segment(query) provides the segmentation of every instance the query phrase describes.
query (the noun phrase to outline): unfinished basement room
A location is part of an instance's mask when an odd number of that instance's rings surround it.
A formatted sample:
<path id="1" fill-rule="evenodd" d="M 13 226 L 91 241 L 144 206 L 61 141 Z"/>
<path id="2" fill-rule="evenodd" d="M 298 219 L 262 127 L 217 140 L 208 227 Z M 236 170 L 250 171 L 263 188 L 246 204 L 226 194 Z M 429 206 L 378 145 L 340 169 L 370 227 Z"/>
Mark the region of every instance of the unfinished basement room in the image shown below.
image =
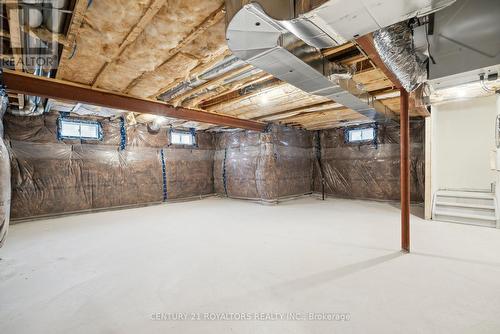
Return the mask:
<path id="1" fill-rule="evenodd" d="M 318 334 L 500 334 L 500 0 L 2 0 L 1 4 L 0 139 L 0 334 L 214 333 L 263 334 L 297 333 Z"/>

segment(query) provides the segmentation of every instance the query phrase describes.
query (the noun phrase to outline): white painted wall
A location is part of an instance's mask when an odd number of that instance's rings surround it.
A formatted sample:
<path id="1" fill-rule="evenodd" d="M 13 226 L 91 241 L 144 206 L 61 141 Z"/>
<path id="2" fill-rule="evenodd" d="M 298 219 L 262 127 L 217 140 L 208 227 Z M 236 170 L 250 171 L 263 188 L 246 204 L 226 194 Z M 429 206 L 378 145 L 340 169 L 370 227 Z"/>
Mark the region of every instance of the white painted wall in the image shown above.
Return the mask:
<path id="1" fill-rule="evenodd" d="M 440 189 L 481 190 L 491 190 L 491 182 L 496 182 L 496 174 L 490 168 L 490 152 L 495 149 L 495 121 L 497 113 L 496 108 L 496 96 L 488 96 L 433 106 L 432 115 L 432 193 Z"/>

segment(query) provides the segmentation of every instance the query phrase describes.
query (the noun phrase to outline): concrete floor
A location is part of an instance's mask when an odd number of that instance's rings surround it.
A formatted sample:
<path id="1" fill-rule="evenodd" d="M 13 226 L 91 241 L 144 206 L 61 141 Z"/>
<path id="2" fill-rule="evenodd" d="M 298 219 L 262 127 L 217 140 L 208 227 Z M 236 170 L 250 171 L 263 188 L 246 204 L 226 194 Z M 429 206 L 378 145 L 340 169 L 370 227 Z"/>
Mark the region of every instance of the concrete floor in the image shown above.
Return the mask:
<path id="1" fill-rule="evenodd" d="M 399 251 L 399 210 L 389 204 L 359 201 L 308 198 L 287 202 L 277 206 L 266 206 L 248 202 L 211 198 L 199 201 L 38 221 L 13 226 L 5 247 L 0 250 L 0 333 L 325 333 L 455 333 L 500 333 L 500 230 L 447 223 L 427 222 L 412 216 L 412 254 L 402 255 Z M 239 317 L 243 313 L 259 313 L 261 318 L 276 317 L 276 313 L 292 313 L 299 317 L 314 313 L 349 313 L 349 321 L 168 321 L 164 319 L 184 313 L 202 317 L 230 316 Z"/>

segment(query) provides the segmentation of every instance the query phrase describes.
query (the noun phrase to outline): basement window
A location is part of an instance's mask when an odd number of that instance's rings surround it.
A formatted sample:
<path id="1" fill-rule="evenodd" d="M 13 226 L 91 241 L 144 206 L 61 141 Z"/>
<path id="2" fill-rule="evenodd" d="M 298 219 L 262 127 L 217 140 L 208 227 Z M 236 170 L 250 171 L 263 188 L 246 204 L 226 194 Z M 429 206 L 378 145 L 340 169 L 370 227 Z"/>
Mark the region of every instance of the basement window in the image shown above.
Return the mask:
<path id="1" fill-rule="evenodd" d="M 60 139 L 83 140 L 102 140 L 103 136 L 102 128 L 100 123 L 96 121 L 90 121 L 64 118 L 60 118 L 58 124 L 58 135 Z"/>
<path id="2" fill-rule="evenodd" d="M 346 142 L 350 143 L 369 142 L 373 142 L 375 139 L 375 128 L 371 127 L 372 128 L 364 128 L 348 129 L 346 132 L 346 138 L 347 138 Z"/>
<path id="3" fill-rule="evenodd" d="M 176 131 L 172 130 L 170 133 L 170 144 L 173 145 L 179 145 L 194 146 L 195 144 L 195 135 L 194 131 L 188 132 L 180 131 Z"/>

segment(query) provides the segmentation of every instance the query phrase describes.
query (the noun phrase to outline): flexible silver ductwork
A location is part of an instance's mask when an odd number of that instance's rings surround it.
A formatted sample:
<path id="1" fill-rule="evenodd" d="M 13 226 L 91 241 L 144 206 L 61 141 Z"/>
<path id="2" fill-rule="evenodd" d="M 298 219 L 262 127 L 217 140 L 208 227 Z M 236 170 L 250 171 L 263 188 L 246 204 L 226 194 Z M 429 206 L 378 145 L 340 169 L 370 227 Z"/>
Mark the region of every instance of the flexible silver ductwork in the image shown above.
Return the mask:
<path id="1" fill-rule="evenodd" d="M 426 62 L 423 56 L 418 55 L 413 46 L 412 32 L 405 21 L 377 31 L 373 34 L 374 44 L 381 58 L 386 65 L 396 76 L 404 88 L 409 92 L 415 90 L 419 85 L 427 80 L 427 75 Z"/>
<path id="2" fill-rule="evenodd" d="M 295 0 L 226 0 L 227 20 L 227 30 L 226 35 L 229 47 L 237 57 L 308 93 L 329 98 L 374 120 L 385 119 L 388 111 L 380 102 L 374 100 L 353 81 L 339 74 L 338 68 L 323 57 L 319 49 L 340 45 L 347 41 L 412 17 L 424 15 L 453 3 L 456 0 L 343 0 L 317 1 L 318 6 L 306 6 L 311 1 Z"/>
<path id="3" fill-rule="evenodd" d="M 15 108 L 15 107 L 8 108 L 8 112 L 16 116 L 40 116 L 45 112 L 45 108 L 44 104 L 47 99 L 42 98 L 37 96 L 24 96 L 24 106 Z M 38 76 L 42 76 L 49 77 L 51 72 L 45 72 L 41 67 L 37 67 L 33 74 Z"/>

